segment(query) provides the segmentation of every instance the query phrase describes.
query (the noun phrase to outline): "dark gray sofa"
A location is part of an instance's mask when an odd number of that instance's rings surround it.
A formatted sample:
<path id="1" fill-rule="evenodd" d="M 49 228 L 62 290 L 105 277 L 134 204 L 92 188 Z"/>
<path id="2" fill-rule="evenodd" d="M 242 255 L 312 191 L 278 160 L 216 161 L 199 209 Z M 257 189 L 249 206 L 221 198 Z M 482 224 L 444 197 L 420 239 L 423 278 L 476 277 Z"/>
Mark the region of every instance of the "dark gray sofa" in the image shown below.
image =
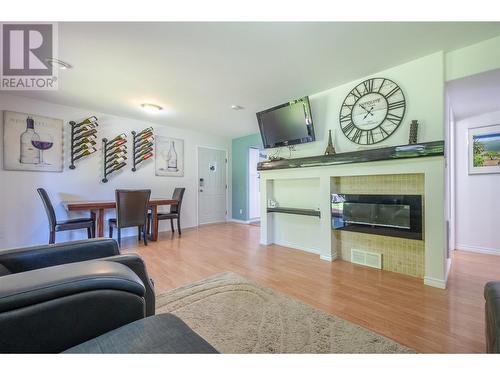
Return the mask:
<path id="1" fill-rule="evenodd" d="M 488 282 L 485 286 L 484 290 L 485 304 L 486 337 L 487 353 L 500 353 L 500 281 L 495 281 L 493 282 Z"/>
<path id="2" fill-rule="evenodd" d="M 117 352 L 182 352 L 214 352 L 213 348 L 182 322 L 173 317 L 154 316 L 155 300 L 153 284 L 148 275 L 145 264 L 139 256 L 134 254 L 121 255 L 115 241 L 110 239 L 92 239 L 86 240 L 0 251 L 0 353 L 59 353 L 86 342 L 76 350 L 80 353 Z M 166 342 L 176 335 L 186 337 L 178 343 Z M 113 341 L 107 341 L 110 336 Z"/>

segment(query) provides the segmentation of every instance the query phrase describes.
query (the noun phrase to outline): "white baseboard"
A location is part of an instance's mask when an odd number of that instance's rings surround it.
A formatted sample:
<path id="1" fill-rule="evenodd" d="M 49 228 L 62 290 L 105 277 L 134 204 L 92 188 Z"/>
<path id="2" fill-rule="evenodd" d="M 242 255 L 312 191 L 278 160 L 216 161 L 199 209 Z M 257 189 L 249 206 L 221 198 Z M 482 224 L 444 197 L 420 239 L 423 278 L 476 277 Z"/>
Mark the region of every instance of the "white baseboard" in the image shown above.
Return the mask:
<path id="1" fill-rule="evenodd" d="M 438 288 L 442 289 L 446 289 L 446 280 L 443 280 L 426 276 L 425 278 L 424 276 L 424 284 L 429 286 Z"/>
<path id="2" fill-rule="evenodd" d="M 327 261 L 332 262 L 332 257 L 327 255 L 320 255 L 320 259 L 323 260 Z"/>
<path id="3" fill-rule="evenodd" d="M 320 254 L 320 250 L 312 248 L 301 246 L 292 243 L 282 242 L 274 242 L 274 244 L 281 246 L 299 250 L 315 254 Z"/>
<path id="4" fill-rule="evenodd" d="M 456 250 L 461 250 L 465 251 L 481 253 L 492 254 L 500 255 L 500 249 L 491 248 L 476 246 L 472 246 L 460 244 L 456 244 Z"/>
<path id="5" fill-rule="evenodd" d="M 233 222 L 241 224 L 249 224 L 252 222 L 248 220 L 244 221 L 246 220 L 240 220 L 231 218 L 231 219 L 228 220 L 231 222 Z"/>

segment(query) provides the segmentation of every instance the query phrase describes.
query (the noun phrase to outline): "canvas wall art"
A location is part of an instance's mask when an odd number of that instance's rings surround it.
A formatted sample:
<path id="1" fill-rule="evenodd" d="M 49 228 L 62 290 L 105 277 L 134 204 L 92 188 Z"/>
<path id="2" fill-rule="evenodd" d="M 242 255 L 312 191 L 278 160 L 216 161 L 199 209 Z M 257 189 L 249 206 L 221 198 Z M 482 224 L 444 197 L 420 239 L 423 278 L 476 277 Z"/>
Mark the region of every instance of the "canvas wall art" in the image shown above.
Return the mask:
<path id="1" fill-rule="evenodd" d="M 4 111 L 3 146 L 4 151 L 3 156 L 3 166 L 5 170 L 50 172 L 63 172 L 63 120 L 39 116 L 31 114 L 8 111 Z"/>
<path id="2" fill-rule="evenodd" d="M 169 176 L 182 177 L 184 174 L 184 141 L 180 139 L 162 136 L 156 136 L 155 141 L 156 146 L 155 161 L 155 174 L 158 176 Z"/>
<path id="3" fill-rule="evenodd" d="M 493 125 L 489 126 L 479 127 L 469 129 L 468 143 L 469 153 L 469 174 L 500 173 L 500 125 Z"/>

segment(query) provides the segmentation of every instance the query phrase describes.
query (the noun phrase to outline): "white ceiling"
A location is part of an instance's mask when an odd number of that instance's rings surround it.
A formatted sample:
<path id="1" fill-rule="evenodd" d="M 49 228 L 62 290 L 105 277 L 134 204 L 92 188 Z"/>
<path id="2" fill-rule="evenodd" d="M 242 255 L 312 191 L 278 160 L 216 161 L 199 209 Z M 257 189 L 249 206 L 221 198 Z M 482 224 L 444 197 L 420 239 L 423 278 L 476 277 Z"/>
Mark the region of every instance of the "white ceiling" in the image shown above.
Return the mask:
<path id="1" fill-rule="evenodd" d="M 453 50 L 500 34 L 500 23 L 331 23 L 59 23 L 59 57 L 73 65 L 74 69 L 61 72 L 58 92 L 24 92 L 18 94 L 52 102 L 163 124 L 206 131 L 231 137 L 246 135 L 257 131 L 256 112 L 295 98 L 321 91 L 440 50 Z M 143 113 L 138 105 L 144 102 L 154 102 L 166 108 L 156 116 Z M 237 111 L 229 109 L 232 104 L 242 105 L 245 110 Z"/>
<path id="2" fill-rule="evenodd" d="M 499 69 L 448 82 L 446 86 L 449 99 L 456 120 L 462 119 L 490 112 L 500 111 L 500 69 Z"/>

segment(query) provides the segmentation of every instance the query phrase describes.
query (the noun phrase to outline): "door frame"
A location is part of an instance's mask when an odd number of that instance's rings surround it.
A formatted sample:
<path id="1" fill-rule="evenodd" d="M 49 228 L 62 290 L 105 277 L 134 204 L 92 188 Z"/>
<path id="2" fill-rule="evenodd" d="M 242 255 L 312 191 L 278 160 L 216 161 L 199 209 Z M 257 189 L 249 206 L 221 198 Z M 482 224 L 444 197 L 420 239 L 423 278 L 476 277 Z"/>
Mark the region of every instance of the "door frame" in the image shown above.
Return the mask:
<path id="1" fill-rule="evenodd" d="M 210 146 L 200 145 L 196 145 L 196 182 L 195 180 L 196 188 L 196 220 L 197 226 L 200 226 L 199 217 L 199 149 L 202 148 L 219 151 L 223 151 L 225 154 L 226 164 L 225 162 L 226 175 L 225 173 L 226 179 L 226 190 L 225 195 L 226 199 L 226 208 L 225 221 L 228 222 L 229 208 L 228 204 L 229 200 L 229 184 L 228 173 L 229 167 L 228 169 L 229 162 L 228 151 L 227 149 Z"/>
<path id="2" fill-rule="evenodd" d="M 258 161 L 260 158 L 260 153 L 261 149 L 257 146 L 250 146 L 248 147 L 247 156 L 247 174 L 246 178 L 247 182 L 247 192 L 248 190 L 246 206 L 247 205 L 248 221 L 249 223 L 261 221 L 260 220 L 262 212 L 260 215 L 258 218 L 251 218 L 250 215 L 250 167 L 249 163 L 250 159 L 250 154 L 252 149 L 257 150 L 258 152 Z M 260 198 L 259 200 L 259 206 L 260 204 Z"/>

